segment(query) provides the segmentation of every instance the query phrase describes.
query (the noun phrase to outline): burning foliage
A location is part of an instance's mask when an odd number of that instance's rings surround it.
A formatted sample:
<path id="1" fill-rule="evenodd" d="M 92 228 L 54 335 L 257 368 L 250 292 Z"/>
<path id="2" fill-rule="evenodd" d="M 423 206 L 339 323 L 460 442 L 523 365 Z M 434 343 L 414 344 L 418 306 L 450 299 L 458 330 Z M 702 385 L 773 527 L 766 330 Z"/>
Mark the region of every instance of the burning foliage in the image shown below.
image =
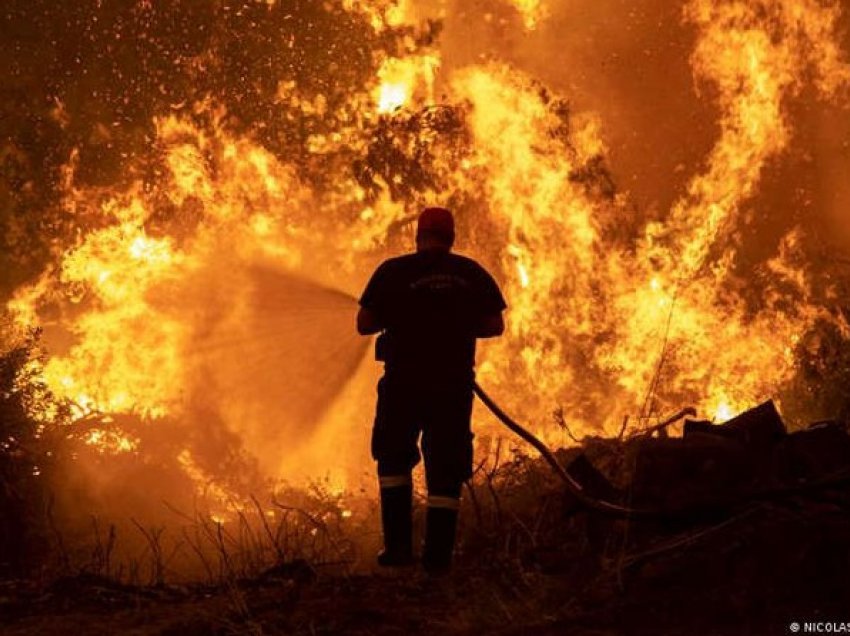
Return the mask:
<path id="1" fill-rule="evenodd" d="M 443 204 L 457 211 L 460 247 L 496 272 L 510 306 L 506 338 L 482 347 L 478 379 L 550 442 L 565 441 L 548 414 L 559 404 L 573 433 L 616 433 L 625 414 L 636 431 L 689 404 L 708 420 L 722 421 L 771 396 L 794 424 L 847 413 L 847 273 L 823 210 L 809 203 L 808 181 L 788 179 L 801 194 L 783 202 L 779 182 L 809 154 L 809 113 L 847 103 L 850 69 L 845 59 L 846 18 L 835 0 L 689 0 L 678 17 L 675 52 L 689 63 L 697 95 L 683 90 L 710 122 L 677 130 L 669 146 L 706 146 L 695 164 L 659 178 L 678 183 L 671 205 L 644 210 L 617 173 L 621 158 L 606 131 L 619 125 L 588 108 L 564 77 L 556 90 L 534 75 L 507 43 L 512 32 L 525 42 L 554 35 L 567 9 L 555 1 L 483 1 L 476 26 L 499 35 L 497 50 L 480 58 L 457 44 L 462 3 L 333 0 L 329 2 L 79 2 L 68 5 L 12 0 L 2 9 L 3 92 L 0 157 L 0 276 L 10 328 L 5 338 L 9 438 L 73 439 L 75 450 L 62 454 L 62 472 L 87 507 L 123 513 L 158 506 L 164 490 L 189 506 L 197 495 L 201 512 L 236 522 L 253 493 L 268 490 L 272 482 L 325 475 L 336 495 L 362 478 L 373 389 L 363 361 L 367 345 L 353 334 L 354 298 L 377 261 L 410 246 L 414 214 L 424 205 Z M 498 445 L 496 430 L 484 419 L 482 458 Z M 43 334 L 37 345 L 14 345 L 35 328 Z M 62 510 L 77 510 L 81 501 L 70 496 Z M 17 459 L 8 470 L 31 470 Z"/>

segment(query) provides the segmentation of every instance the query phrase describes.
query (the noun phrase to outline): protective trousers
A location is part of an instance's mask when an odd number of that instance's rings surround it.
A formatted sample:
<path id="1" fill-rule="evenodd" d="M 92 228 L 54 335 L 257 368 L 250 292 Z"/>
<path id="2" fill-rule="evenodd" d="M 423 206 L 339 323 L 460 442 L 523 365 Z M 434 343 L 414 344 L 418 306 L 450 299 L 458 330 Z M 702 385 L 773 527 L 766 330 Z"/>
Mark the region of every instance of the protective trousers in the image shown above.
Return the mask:
<path id="1" fill-rule="evenodd" d="M 451 381 L 447 378 L 438 383 L 429 383 L 387 374 L 378 383 L 378 401 L 372 439 L 372 455 L 377 461 L 380 482 L 385 549 L 378 563 L 392 565 L 408 561 L 411 526 L 411 471 L 424 455 L 426 482 L 429 496 L 423 563 L 428 571 L 442 572 L 450 566 L 454 546 L 461 488 L 472 472 L 472 437 L 470 423 L 473 396 L 471 375 Z M 420 435 L 422 451 L 420 455 L 419 445 Z"/>

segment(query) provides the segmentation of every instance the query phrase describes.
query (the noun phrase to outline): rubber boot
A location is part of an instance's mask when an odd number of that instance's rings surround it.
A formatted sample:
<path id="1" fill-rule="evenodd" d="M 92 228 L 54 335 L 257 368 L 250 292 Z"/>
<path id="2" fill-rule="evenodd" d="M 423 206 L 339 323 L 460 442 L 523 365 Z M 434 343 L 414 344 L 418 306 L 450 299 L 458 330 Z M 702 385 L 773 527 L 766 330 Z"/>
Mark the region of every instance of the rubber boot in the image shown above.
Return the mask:
<path id="1" fill-rule="evenodd" d="M 446 507 L 428 507 L 426 521 L 426 535 L 422 563 L 426 572 L 432 575 L 442 575 L 450 572 L 454 547 L 458 515 L 458 510 Z"/>
<path id="2" fill-rule="evenodd" d="M 412 484 L 406 484 L 381 488 L 381 514 L 385 549 L 377 556 L 377 561 L 380 566 L 393 567 L 411 565 L 414 561 L 412 547 Z"/>

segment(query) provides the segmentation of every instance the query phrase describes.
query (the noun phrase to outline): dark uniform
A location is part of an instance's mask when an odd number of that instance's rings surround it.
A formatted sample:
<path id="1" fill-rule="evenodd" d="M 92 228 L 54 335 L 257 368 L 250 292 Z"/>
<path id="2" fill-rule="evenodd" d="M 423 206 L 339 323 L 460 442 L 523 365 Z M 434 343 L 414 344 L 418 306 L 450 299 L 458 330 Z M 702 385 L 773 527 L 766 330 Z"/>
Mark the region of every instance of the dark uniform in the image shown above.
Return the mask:
<path id="1" fill-rule="evenodd" d="M 507 307 L 498 286 L 490 275 L 473 260 L 447 251 L 425 250 L 385 261 L 374 273 L 359 302 L 377 316 L 384 330 L 377 343 L 379 358 L 385 362 L 385 372 L 378 386 L 378 399 L 372 439 L 372 455 L 377 461 L 382 491 L 409 483 L 410 471 L 420 460 L 419 437 L 424 458 L 430 508 L 443 507 L 456 510 L 463 482 L 472 476 L 472 435 L 470 428 L 473 393 L 476 333 L 485 317 L 499 313 Z"/>

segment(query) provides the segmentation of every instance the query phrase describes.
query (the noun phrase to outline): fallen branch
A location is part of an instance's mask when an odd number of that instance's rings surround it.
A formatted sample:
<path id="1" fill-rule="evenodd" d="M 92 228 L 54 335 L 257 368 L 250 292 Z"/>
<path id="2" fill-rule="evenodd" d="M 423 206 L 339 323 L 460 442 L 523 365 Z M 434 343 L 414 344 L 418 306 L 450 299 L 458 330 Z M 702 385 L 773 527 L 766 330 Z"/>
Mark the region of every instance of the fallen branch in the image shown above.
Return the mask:
<path id="1" fill-rule="evenodd" d="M 642 436 L 648 437 L 663 430 L 687 416 L 695 417 L 697 413 L 693 407 L 685 407 L 675 414 L 655 425 L 651 427 L 635 433 L 630 436 L 630 439 L 635 437 Z"/>

